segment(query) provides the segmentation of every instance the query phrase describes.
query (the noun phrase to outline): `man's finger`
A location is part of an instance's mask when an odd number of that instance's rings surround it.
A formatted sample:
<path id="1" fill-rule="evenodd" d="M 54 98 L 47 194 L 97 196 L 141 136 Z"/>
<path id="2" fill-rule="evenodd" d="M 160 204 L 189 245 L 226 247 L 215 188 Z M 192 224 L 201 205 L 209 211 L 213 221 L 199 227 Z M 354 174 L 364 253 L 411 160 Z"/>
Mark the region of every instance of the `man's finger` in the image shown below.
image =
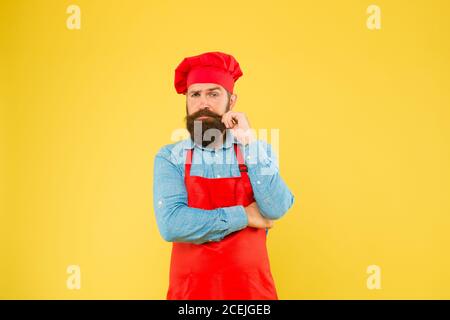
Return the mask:
<path id="1" fill-rule="evenodd" d="M 228 124 L 227 120 L 229 115 L 229 112 L 226 112 L 222 117 L 222 121 L 226 127 L 227 128 L 228 128 Z"/>
<path id="2" fill-rule="evenodd" d="M 232 120 L 233 115 L 230 111 L 230 114 L 228 115 L 226 120 L 229 127 L 229 128 L 233 128 L 234 124 Z"/>

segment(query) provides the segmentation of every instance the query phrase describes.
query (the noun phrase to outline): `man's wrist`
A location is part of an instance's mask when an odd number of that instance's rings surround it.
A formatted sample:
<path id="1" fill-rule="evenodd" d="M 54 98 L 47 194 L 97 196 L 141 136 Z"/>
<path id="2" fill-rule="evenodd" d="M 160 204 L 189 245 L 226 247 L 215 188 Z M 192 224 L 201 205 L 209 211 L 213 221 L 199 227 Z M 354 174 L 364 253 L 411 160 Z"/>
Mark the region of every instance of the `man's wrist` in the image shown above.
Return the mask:
<path id="1" fill-rule="evenodd" d="M 226 215 L 229 231 L 232 232 L 240 230 L 244 228 L 248 225 L 248 216 L 245 209 L 242 205 L 237 205 L 239 206 L 224 207 L 223 209 Z"/>

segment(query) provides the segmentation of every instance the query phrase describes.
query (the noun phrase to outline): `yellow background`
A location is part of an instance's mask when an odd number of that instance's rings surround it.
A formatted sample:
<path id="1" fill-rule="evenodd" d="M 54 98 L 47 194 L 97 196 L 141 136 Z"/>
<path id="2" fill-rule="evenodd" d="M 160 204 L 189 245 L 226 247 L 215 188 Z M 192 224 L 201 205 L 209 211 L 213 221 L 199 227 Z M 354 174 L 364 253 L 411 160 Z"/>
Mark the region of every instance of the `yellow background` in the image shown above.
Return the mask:
<path id="1" fill-rule="evenodd" d="M 1 1 L 0 14 L 2 137 L 2 177 L 0 299 L 88 299 L 93 298 L 164 299 L 167 288 L 171 244 L 163 241 L 156 226 L 152 201 L 153 158 L 160 147 L 169 143 L 172 130 L 184 127 L 185 99 L 173 89 L 174 68 L 184 57 L 215 50 L 234 54 L 245 75 L 236 82 L 237 110 L 247 113 L 253 128 L 280 129 L 280 173 L 296 197 L 294 207 L 269 231 L 268 245 L 272 268 L 280 299 L 385 299 L 450 298 L 450 184 L 449 1 L 375 1 L 91 1 Z M 81 9 L 81 30 L 66 29 L 67 6 L 76 3 Z M 381 7 L 381 30 L 368 30 L 366 9 L 371 3 Z M 68 264 L 81 267 L 81 290 L 68 290 L 66 284 Z M 369 290 L 366 285 L 368 265 L 381 266 L 381 290 Z"/>

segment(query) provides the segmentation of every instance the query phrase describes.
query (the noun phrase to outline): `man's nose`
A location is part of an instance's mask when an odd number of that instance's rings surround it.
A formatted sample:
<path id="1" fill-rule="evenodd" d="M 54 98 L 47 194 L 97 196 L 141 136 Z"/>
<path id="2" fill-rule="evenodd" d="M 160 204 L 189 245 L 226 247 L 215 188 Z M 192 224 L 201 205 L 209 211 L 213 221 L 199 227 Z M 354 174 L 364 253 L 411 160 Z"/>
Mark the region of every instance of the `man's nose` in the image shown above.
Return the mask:
<path id="1" fill-rule="evenodd" d="M 206 96 L 204 94 L 201 98 L 200 103 L 200 107 L 201 109 L 210 108 L 210 105 L 208 104 L 208 100 Z"/>
<path id="2" fill-rule="evenodd" d="M 201 102 L 200 107 L 200 109 L 210 109 L 210 105 L 206 102 Z"/>

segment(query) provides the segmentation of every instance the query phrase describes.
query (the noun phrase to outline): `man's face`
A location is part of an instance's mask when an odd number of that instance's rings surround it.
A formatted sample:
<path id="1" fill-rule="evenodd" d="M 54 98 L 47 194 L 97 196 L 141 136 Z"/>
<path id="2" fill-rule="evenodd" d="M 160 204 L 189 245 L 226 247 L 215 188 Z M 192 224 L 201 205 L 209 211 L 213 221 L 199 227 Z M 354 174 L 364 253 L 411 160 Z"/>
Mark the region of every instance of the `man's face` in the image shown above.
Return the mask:
<path id="1" fill-rule="evenodd" d="M 236 95 L 230 95 L 221 85 L 211 83 L 197 83 L 189 86 L 186 96 L 186 108 L 187 112 L 186 121 L 187 128 L 193 141 L 200 145 L 207 146 L 216 139 L 218 135 L 223 133 L 226 129 L 225 125 L 221 122 L 222 115 L 233 107 L 236 100 Z"/>

